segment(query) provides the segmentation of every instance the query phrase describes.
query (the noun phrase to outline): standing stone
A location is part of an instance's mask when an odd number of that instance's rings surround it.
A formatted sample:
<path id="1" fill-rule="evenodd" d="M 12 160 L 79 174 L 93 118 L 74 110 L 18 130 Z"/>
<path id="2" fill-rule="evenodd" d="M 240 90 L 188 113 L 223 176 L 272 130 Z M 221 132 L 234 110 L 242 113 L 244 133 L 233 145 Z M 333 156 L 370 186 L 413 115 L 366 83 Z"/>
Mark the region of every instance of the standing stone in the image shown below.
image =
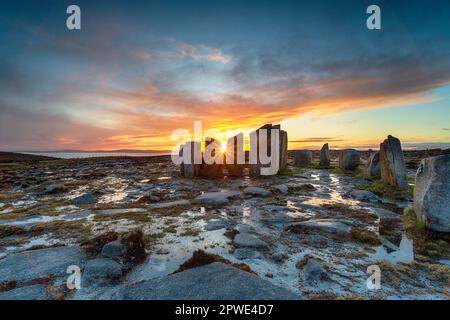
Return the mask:
<path id="1" fill-rule="evenodd" d="M 245 164 L 244 137 L 242 133 L 241 133 L 227 140 L 226 159 L 226 168 L 228 172 L 228 176 L 235 177 L 242 177 L 243 171 Z"/>
<path id="2" fill-rule="evenodd" d="M 416 214 L 419 219 L 425 222 L 425 224 L 429 229 L 440 232 L 450 232 L 450 154 L 427 158 L 422 160 L 416 174 L 414 193 L 414 205 Z"/>
<path id="3" fill-rule="evenodd" d="M 367 165 L 365 175 L 369 178 L 377 178 L 381 177 L 380 159 L 380 155 L 379 152 L 373 152 L 372 154 L 371 152 Z"/>
<path id="4" fill-rule="evenodd" d="M 179 154 L 180 159 L 181 159 L 180 170 L 180 174 L 183 178 L 185 176 L 184 171 L 183 154 L 183 149 L 184 145 L 180 145 Z"/>
<path id="5" fill-rule="evenodd" d="M 308 150 L 295 150 L 294 153 L 294 164 L 297 166 L 306 166 L 312 163 L 312 155 L 313 157 L 312 151 Z"/>
<path id="6" fill-rule="evenodd" d="M 183 148 L 183 167 L 184 167 L 183 171 L 186 178 L 192 178 L 198 176 L 200 172 L 201 166 L 202 161 L 201 146 L 200 142 L 190 141 L 192 142 L 186 142 Z"/>
<path id="7" fill-rule="evenodd" d="M 250 163 L 249 168 L 249 172 L 250 176 L 255 177 L 259 177 L 261 174 L 261 169 L 263 166 L 261 163 L 260 155 L 260 150 L 259 135 L 261 130 L 266 130 L 267 134 L 267 150 L 265 150 L 266 155 L 271 155 L 271 134 L 272 124 L 266 124 L 252 133 L 255 133 L 250 135 L 250 144 L 251 148 L 250 153 L 256 152 L 256 163 Z M 254 146 L 254 148 L 251 147 Z"/>
<path id="8" fill-rule="evenodd" d="M 280 170 L 282 170 L 286 169 L 287 165 L 287 161 L 288 143 L 288 136 L 286 131 L 282 130 L 280 130 Z"/>
<path id="9" fill-rule="evenodd" d="M 390 135 L 383 143 L 380 144 L 380 158 L 381 176 L 384 182 L 388 184 L 401 190 L 407 190 L 408 187 L 406 175 L 406 168 L 403 154 L 400 141 L 396 138 Z"/>
<path id="10" fill-rule="evenodd" d="M 323 167 L 329 167 L 330 165 L 330 156 L 329 147 L 328 143 L 327 143 L 323 145 L 323 146 L 320 153 L 320 166 Z"/>
<path id="11" fill-rule="evenodd" d="M 344 149 L 346 150 L 342 150 L 342 151 L 339 158 L 339 167 L 344 170 L 354 170 L 359 167 L 360 161 L 360 156 L 358 151 L 353 149 Z"/>
<path id="12" fill-rule="evenodd" d="M 215 179 L 223 177 L 223 156 L 221 152 L 221 142 L 212 138 L 205 138 L 205 154 L 207 148 L 213 148 L 211 152 L 210 151 L 211 160 L 214 160 L 214 163 L 211 164 L 205 163 L 206 156 L 203 157 L 203 162 L 199 171 L 199 175 L 210 179 Z"/>

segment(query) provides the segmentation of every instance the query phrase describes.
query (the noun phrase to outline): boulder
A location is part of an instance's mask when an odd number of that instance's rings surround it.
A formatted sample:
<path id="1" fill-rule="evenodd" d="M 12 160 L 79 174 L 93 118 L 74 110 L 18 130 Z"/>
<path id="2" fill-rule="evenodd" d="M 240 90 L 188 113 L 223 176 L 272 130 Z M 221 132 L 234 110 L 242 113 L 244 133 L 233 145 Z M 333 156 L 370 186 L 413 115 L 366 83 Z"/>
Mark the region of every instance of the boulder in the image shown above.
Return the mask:
<path id="1" fill-rule="evenodd" d="M 406 174 L 406 169 L 405 162 L 401 146 L 400 140 L 390 135 L 383 143 L 380 144 L 380 158 L 381 176 L 384 182 L 392 186 L 401 190 L 407 190 L 408 186 Z"/>
<path id="2" fill-rule="evenodd" d="M 74 199 L 73 203 L 77 206 L 93 204 L 97 203 L 97 198 L 91 193 L 87 193 L 85 194 L 80 196 Z"/>
<path id="3" fill-rule="evenodd" d="M 118 280 L 122 277 L 122 268 L 120 264 L 115 261 L 111 259 L 103 258 L 97 258 L 92 260 L 88 261 L 82 274 L 82 286 L 86 285 L 99 284 L 108 284 L 114 282 Z"/>
<path id="4" fill-rule="evenodd" d="M 288 194 L 289 190 L 289 188 L 285 185 L 276 185 L 272 187 L 279 193 L 284 194 Z"/>
<path id="5" fill-rule="evenodd" d="M 425 224 L 429 229 L 440 232 L 450 232 L 450 154 L 427 158 L 422 160 L 416 175 L 414 193 L 414 205 L 416 214 Z"/>
<path id="6" fill-rule="evenodd" d="M 153 279 L 131 285 L 120 290 L 116 299 L 131 300 L 273 300 L 281 299 L 284 300 L 295 300 L 300 299 L 300 296 L 293 292 L 281 287 L 277 286 L 266 280 L 262 279 L 255 275 L 236 268 L 227 264 L 216 262 L 176 273 L 163 277 Z"/>
<path id="7" fill-rule="evenodd" d="M 103 257 L 112 259 L 115 258 L 122 257 L 125 251 L 125 247 L 121 242 L 120 240 L 116 240 L 108 243 L 104 245 L 102 249 L 101 254 Z"/>
<path id="8" fill-rule="evenodd" d="M 339 167 L 344 170 L 353 170 L 357 169 L 360 163 L 360 155 L 358 151 L 353 149 L 346 149 L 341 151 L 339 158 Z"/>
<path id="9" fill-rule="evenodd" d="M 379 152 L 375 152 L 370 154 L 365 172 L 365 176 L 369 178 L 380 178 L 381 176 L 380 157 L 380 156 Z"/>
<path id="10" fill-rule="evenodd" d="M 325 167 L 329 167 L 330 165 L 330 155 L 329 146 L 327 142 L 326 144 L 324 144 L 320 152 L 320 166 Z"/>
<path id="11" fill-rule="evenodd" d="M 312 155 L 313 157 L 312 151 L 308 150 L 295 150 L 294 153 L 294 164 L 297 166 L 306 166 L 312 163 Z"/>
<path id="12" fill-rule="evenodd" d="M 280 160 L 279 164 L 280 170 L 282 170 L 286 169 L 287 165 L 287 161 L 288 155 L 287 157 L 288 149 L 288 136 L 286 131 L 282 130 L 280 130 Z"/>

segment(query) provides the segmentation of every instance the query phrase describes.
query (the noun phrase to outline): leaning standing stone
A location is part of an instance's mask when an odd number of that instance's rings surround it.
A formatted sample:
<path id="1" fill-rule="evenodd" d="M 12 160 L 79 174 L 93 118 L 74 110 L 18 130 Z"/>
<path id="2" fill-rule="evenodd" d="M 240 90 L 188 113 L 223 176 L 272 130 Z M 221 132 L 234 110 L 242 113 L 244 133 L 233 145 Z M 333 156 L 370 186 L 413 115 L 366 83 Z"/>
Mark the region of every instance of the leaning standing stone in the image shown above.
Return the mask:
<path id="1" fill-rule="evenodd" d="M 414 206 L 417 217 L 422 220 L 429 229 L 440 232 L 450 232 L 450 154 L 423 159 L 416 174 L 414 193 Z"/>
<path id="2" fill-rule="evenodd" d="M 406 175 L 406 168 L 403 154 L 400 141 L 396 138 L 390 135 L 383 143 L 380 144 L 380 158 L 381 176 L 384 182 L 388 184 L 401 190 L 406 190 L 408 187 Z"/>
<path id="3" fill-rule="evenodd" d="M 366 177 L 371 178 L 377 178 L 381 177 L 380 158 L 379 152 L 375 152 L 371 153 L 367 164 L 366 171 Z"/>
<path id="4" fill-rule="evenodd" d="M 353 149 L 344 149 L 346 150 L 342 150 L 342 151 L 339 158 L 339 166 L 341 169 L 348 170 L 354 170 L 359 167 L 360 161 L 360 156 L 358 151 Z"/>
<path id="5" fill-rule="evenodd" d="M 297 166 L 306 166 L 312 163 L 312 151 L 308 150 L 298 150 L 294 151 L 294 164 Z"/>
<path id="6" fill-rule="evenodd" d="M 320 153 L 320 166 L 325 167 L 329 167 L 330 165 L 330 156 L 329 147 L 328 143 L 327 143 L 323 145 L 323 146 Z"/>

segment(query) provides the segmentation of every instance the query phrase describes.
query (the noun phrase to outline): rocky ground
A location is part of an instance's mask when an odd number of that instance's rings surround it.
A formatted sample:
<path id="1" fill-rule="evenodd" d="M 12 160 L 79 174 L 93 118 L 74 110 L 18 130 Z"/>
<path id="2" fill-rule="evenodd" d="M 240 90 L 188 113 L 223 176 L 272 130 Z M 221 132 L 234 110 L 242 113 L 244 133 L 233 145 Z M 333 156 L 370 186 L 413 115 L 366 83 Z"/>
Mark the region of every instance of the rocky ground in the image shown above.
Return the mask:
<path id="1" fill-rule="evenodd" d="M 307 168 L 296 168 L 291 165 L 280 175 L 256 179 L 244 178 L 213 180 L 180 178 L 177 167 L 172 164 L 169 157 L 135 158 L 107 158 L 10 163 L 0 165 L 0 299 L 176 299 L 181 298 L 208 299 L 449 299 L 450 263 L 450 236 L 426 231 L 415 219 L 410 208 L 416 166 L 422 154 L 406 153 L 410 190 L 401 194 L 379 182 L 365 179 L 360 170 L 345 172 L 333 166 L 324 169 L 314 165 Z M 381 289 L 369 290 L 366 285 L 367 267 L 377 265 L 381 270 Z M 79 266 L 82 275 L 81 289 L 69 290 L 66 285 L 68 266 Z"/>

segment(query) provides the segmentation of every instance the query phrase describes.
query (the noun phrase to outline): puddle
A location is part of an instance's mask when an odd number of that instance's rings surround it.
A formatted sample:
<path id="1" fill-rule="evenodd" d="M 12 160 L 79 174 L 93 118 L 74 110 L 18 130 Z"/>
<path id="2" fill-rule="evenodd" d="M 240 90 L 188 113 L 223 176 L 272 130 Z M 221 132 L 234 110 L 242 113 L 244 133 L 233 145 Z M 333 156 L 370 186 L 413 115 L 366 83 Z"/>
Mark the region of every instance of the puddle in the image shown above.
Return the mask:
<path id="1" fill-rule="evenodd" d="M 402 238 L 398 247 L 396 249 L 398 250 L 390 251 L 395 248 L 395 245 L 390 246 L 389 253 L 385 246 L 379 246 L 374 249 L 377 251 L 369 256 L 375 261 L 379 260 L 383 260 L 392 263 L 410 263 L 414 261 L 413 241 L 408 238 L 404 232 Z"/>

